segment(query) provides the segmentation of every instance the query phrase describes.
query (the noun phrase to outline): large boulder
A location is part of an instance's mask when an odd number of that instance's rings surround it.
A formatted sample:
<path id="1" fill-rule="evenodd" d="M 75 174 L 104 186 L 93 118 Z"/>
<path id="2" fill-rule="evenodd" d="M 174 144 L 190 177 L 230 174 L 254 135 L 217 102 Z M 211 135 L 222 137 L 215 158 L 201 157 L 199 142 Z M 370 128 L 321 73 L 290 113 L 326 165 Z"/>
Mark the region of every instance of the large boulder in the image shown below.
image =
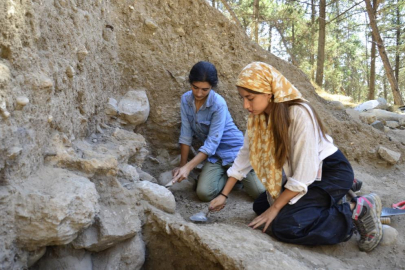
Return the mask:
<path id="1" fill-rule="evenodd" d="M 379 155 L 385 160 L 389 163 L 392 164 L 396 164 L 399 160 L 401 156 L 401 153 L 394 151 L 393 151 L 382 146 L 380 146 L 378 150 Z"/>
<path id="2" fill-rule="evenodd" d="M 80 171 L 90 177 L 97 175 L 117 175 L 120 169 L 119 164 L 126 164 L 131 161 L 138 166 L 142 164 L 148 152 L 145 148 L 146 144 L 144 137 L 138 134 L 121 129 L 116 128 L 107 130 L 97 138 L 95 138 L 91 141 L 87 140 L 79 140 L 72 142 L 68 139 L 63 134 L 55 133 L 52 139 L 51 150 L 53 154 L 47 157 L 47 161 L 52 165 L 73 170 Z"/>
<path id="3" fill-rule="evenodd" d="M 121 243 L 102 252 L 96 253 L 92 256 L 93 265 L 93 269 L 102 270 L 118 269 L 121 270 L 136 270 L 141 269 L 144 263 L 145 259 L 145 245 L 140 234 L 137 234 L 136 236 Z"/>
<path id="4" fill-rule="evenodd" d="M 131 124 L 136 126 L 145 122 L 149 116 L 150 108 L 148 98 L 146 94 L 146 90 L 142 89 L 127 92 L 123 97 L 118 104 L 118 109 L 121 116 Z"/>
<path id="5" fill-rule="evenodd" d="M 175 213 L 176 205 L 175 199 L 172 193 L 166 188 L 160 185 L 147 181 L 142 181 L 135 183 L 135 188 L 139 190 L 143 196 L 143 199 L 147 201 L 156 207 L 168 213 Z"/>
<path id="6" fill-rule="evenodd" d="M 62 246 L 60 247 L 55 247 L 49 248 L 44 257 L 42 257 L 35 266 L 30 269 L 35 270 L 45 270 L 64 269 L 71 270 L 75 269 L 82 270 L 93 270 L 92 261 L 91 253 L 84 250 L 77 250 L 69 246 Z"/>
<path id="7" fill-rule="evenodd" d="M 128 190 L 122 187 L 118 180 L 113 177 L 104 176 L 106 177 L 99 177 L 93 180 L 96 184 L 97 189 L 100 195 L 100 211 L 96 217 L 96 222 L 90 227 L 85 230 L 74 240 L 73 245 L 76 249 L 84 248 L 90 251 L 98 252 L 109 248 L 124 240 L 132 237 L 141 231 L 141 223 L 140 218 L 143 212 L 140 206 L 140 197 L 135 190 Z"/>
<path id="8" fill-rule="evenodd" d="M 75 239 L 80 231 L 91 225 L 96 214 L 99 210 L 98 195 L 94 184 L 84 177 L 62 169 L 46 167 L 36 172 L 33 176 L 22 183 L 16 186 L 15 203 L 15 226 L 18 244 L 25 249 L 30 250 L 34 250 L 41 246 L 56 245 L 61 245 L 69 243 Z"/>

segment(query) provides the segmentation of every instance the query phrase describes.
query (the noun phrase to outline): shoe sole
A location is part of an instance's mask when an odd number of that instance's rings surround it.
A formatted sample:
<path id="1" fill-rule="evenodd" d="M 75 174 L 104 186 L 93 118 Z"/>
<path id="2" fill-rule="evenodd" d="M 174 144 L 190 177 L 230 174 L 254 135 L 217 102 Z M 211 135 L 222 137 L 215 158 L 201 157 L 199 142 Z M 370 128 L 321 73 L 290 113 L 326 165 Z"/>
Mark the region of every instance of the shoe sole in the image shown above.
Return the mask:
<path id="1" fill-rule="evenodd" d="M 357 192 L 360 191 L 362 186 L 363 182 L 357 179 L 354 180 L 358 182 L 357 183 L 352 185 L 351 189 L 353 192 Z"/>
<path id="2" fill-rule="evenodd" d="M 379 237 L 378 239 L 372 247 L 367 250 L 362 250 L 365 251 L 372 251 L 380 242 L 382 238 L 382 224 L 380 220 L 382 209 L 382 203 L 380 198 L 377 194 L 373 193 L 369 194 L 369 196 L 373 198 L 375 203 L 376 208 L 375 209 L 379 223 L 378 221 L 378 225 Z"/>

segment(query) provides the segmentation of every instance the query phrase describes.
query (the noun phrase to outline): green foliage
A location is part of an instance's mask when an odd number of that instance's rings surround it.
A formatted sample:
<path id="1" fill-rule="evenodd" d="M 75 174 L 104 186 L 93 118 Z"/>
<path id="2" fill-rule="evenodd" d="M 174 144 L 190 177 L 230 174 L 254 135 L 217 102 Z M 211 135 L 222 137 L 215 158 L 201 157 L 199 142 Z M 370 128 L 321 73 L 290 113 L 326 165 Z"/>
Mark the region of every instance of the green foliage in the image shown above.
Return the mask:
<path id="1" fill-rule="evenodd" d="M 363 1 L 341 0 L 327 0 L 326 17 L 326 39 L 324 73 L 324 87 L 326 91 L 336 94 L 343 94 L 351 96 L 355 101 L 362 102 L 367 99 L 369 88 L 371 33 L 366 10 Z M 316 14 L 312 14 L 311 0 L 260 0 L 259 5 L 260 22 L 259 35 L 259 45 L 266 49 L 298 66 L 313 79 L 316 68 L 316 61 L 318 30 L 318 18 L 319 0 L 314 1 Z M 385 0 L 380 3 L 377 15 L 377 23 L 383 38 L 392 67 L 395 68 L 395 58 L 398 54 L 400 61 L 399 74 L 399 84 L 403 97 L 405 88 L 405 0 Z M 230 0 L 227 1 L 245 29 L 247 34 L 253 39 L 253 0 Z M 385 72 L 377 51 L 376 97 L 384 95 L 384 85 L 387 90 L 389 101 L 392 101 L 391 92 L 385 76 Z M 401 29 L 400 43 L 397 43 L 396 32 L 397 28 Z M 218 8 L 226 14 L 226 9 L 220 4 Z"/>

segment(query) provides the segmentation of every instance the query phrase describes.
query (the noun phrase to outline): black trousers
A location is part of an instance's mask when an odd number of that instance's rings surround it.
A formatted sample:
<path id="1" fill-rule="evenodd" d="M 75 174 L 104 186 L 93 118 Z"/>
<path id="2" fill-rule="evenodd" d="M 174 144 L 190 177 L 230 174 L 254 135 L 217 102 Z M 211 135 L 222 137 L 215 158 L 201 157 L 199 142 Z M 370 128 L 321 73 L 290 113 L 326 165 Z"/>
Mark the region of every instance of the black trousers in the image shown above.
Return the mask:
<path id="1" fill-rule="evenodd" d="M 334 244 L 346 241 L 350 238 L 353 232 L 352 214 L 349 203 L 337 204 L 340 199 L 347 194 L 352 185 L 354 178 L 354 174 L 351 165 L 343 154 L 339 150 L 332 155 L 326 158 L 323 162 L 321 181 L 316 181 L 308 187 L 308 192 L 294 204 L 286 204 L 271 224 L 272 233 L 279 240 L 285 242 L 306 245 L 323 245 Z M 253 205 L 254 211 L 259 215 L 270 207 L 265 191 L 255 201 Z"/>

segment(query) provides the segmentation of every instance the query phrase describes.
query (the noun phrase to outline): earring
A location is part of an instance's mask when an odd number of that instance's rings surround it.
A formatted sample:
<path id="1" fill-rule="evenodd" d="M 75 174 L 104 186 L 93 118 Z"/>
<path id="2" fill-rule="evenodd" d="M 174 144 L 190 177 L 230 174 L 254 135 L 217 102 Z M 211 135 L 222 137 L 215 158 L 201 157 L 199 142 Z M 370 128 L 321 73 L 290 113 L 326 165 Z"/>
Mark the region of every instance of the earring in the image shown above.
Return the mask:
<path id="1" fill-rule="evenodd" d="M 273 96 L 270 94 L 268 99 L 268 103 L 272 103 L 271 102 Z"/>

